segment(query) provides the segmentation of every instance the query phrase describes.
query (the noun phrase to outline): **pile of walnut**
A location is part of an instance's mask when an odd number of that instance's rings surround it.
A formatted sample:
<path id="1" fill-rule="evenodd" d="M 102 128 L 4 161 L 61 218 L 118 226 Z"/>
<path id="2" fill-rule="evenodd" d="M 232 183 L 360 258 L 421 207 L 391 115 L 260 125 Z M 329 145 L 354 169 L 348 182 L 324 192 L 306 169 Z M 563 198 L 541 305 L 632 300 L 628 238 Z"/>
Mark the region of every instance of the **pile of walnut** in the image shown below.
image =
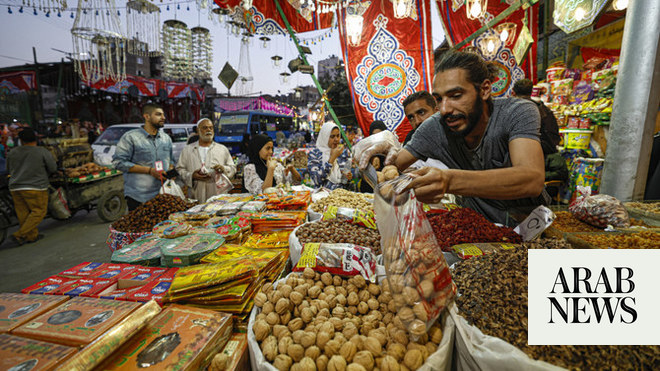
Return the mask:
<path id="1" fill-rule="evenodd" d="M 64 169 L 65 174 L 67 178 L 75 178 L 108 170 L 108 167 L 100 166 L 91 162 L 74 168 L 68 168 Z"/>
<path id="2" fill-rule="evenodd" d="M 307 371 L 311 370 L 330 371 L 415 370 L 422 366 L 428 357 L 436 351 L 442 337 L 441 325 L 436 323 L 414 343 L 410 341 L 402 321 L 397 315 L 394 301 L 387 284 L 380 286 L 366 281 L 361 275 L 348 279 L 328 273 L 320 274 L 307 267 L 301 276 L 292 274 L 276 288 L 268 282 L 254 298 L 255 305 L 262 310 L 255 318 L 253 330 L 265 359 L 270 362 L 279 370 Z"/>
<path id="3" fill-rule="evenodd" d="M 311 209 L 318 213 L 323 213 L 326 207 L 333 206 L 373 211 L 373 203 L 368 200 L 365 194 L 353 192 L 339 188 L 332 191 L 328 196 L 317 201 L 311 204 Z"/>
<path id="4" fill-rule="evenodd" d="M 395 179 L 399 176 L 399 173 L 397 167 L 393 165 L 387 165 L 389 166 L 385 166 L 382 170 L 377 172 L 377 179 L 379 184 L 383 182 Z"/>

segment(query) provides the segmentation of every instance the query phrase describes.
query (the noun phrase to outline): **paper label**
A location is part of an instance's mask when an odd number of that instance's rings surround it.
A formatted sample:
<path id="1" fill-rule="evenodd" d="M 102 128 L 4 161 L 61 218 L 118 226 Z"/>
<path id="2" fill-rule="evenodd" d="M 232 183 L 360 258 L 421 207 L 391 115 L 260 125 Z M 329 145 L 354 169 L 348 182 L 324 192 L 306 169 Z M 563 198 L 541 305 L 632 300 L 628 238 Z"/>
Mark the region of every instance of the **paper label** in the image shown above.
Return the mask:
<path id="1" fill-rule="evenodd" d="M 522 236 L 523 241 L 530 241 L 536 238 L 546 229 L 552 224 L 556 216 L 550 209 L 544 206 L 539 206 L 531 212 L 529 216 L 524 221 L 514 228 L 515 232 Z"/>

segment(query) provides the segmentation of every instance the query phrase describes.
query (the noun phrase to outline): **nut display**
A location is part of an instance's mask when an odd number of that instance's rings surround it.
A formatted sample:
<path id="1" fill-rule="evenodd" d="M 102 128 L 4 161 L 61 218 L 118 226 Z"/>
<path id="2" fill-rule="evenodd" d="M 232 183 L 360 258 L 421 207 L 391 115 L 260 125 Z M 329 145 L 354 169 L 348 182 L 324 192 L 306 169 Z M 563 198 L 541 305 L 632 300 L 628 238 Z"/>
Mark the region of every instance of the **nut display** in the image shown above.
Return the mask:
<path id="1" fill-rule="evenodd" d="M 430 215 L 428 219 L 432 227 L 438 243 L 444 251 L 450 251 L 451 246 L 463 243 L 498 242 L 519 243 L 522 241 L 521 236 L 508 227 L 499 227 L 488 221 L 485 217 L 474 210 L 469 208 L 459 208 L 440 214 Z"/>
<path id="2" fill-rule="evenodd" d="M 151 232 L 155 225 L 167 219 L 170 214 L 186 210 L 196 204 L 189 203 L 178 197 L 166 194 L 160 194 L 141 205 L 137 208 L 121 218 L 111 225 L 116 230 L 122 232 L 138 233 L 143 232 Z"/>
<path id="3" fill-rule="evenodd" d="M 528 249 L 569 249 L 573 248 L 567 241 L 563 239 L 553 238 L 543 238 L 527 242 L 523 242 L 522 246 Z"/>
<path id="4" fill-rule="evenodd" d="M 399 364 L 405 364 L 410 371 L 419 368 L 437 348 L 442 339 L 442 328 L 437 322 L 416 342 L 410 341 L 402 324 L 397 325 L 390 319 L 397 315 L 387 308 L 393 297 L 386 287 L 367 282 L 360 276 L 349 278 L 318 273 L 308 268 L 301 274 L 292 273 L 284 282 L 279 282 L 276 288 L 264 287 L 261 292 L 268 300 L 254 304 L 262 309 L 252 324 L 252 330 L 266 360 L 271 363 L 279 370 L 313 370 L 314 366 L 320 370 L 373 370 L 377 368 L 388 370 L 400 370 Z M 272 312 L 278 303 L 286 303 L 288 310 L 293 314 L 288 327 L 268 324 L 266 310 Z M 298 305 L 291 299 L 291 295 L 303 294 Z M 362 303 L 367 311 L 363 314 L 356 310 Z M 311 312 L 311 318 L 302 319 L 303 312 L 307 318 Z M 273 298 L 279 298 L 274 305 Z M 341 295 L 343 300 L 335 299 Z"/>
<path id="5" fill-rule="evenodd" d="M 571 212 L 565 211 L 558 211 L 554 213 L 556 217 L 552 224 L 553 227 L 563 232 L 575 233 L 576 232 L 602 232 L 604 228 L 599 228 L 579 220 Z M 648 225 L 641 220 L 631 218 L 630 221 L 631 226 L 641 226 L 648 227 Z"/>
<path id="6" fill-rule="evenodd" d="M 369 201 L 369 200 L 365 194 L 357 193 L 342 189 L 335 189 L 328 196 L 318 201 L 311 204 L 311 209 L 316 212 L 321 213 L 324 211 L 327 206 L 334 206 L 373 211 L 373 203 Z"/>
<path id="7" fill-rule="evenodd" d="M 380 250 L 380 236 L 379 231 L 340 220 L 334 219 L 305 224 L 296 231 L 296 237 L 300 240 L 301 244 L 316 242 L 317 243 L 350 243 L 365 247 L 370 247 L 375 254 L 379 254 Z"/>
<path id="8" fill-rule="evenodd" d="M 453 273 L 453 278 L 461 294 L 456 299 L 460 314 L 485 334 L 498 337 L 516 346 L 532 358 L 542 360 L 558 366 L 573 370 L 622 369 L 654 369 L 658 367 L 658 346 L 527 346 L 527 328 L 528 258 L 527 248 L 519 247 L 514 249 L 502 251 L 498 253 L 471 258 L 458 264 Z M 431 328 L 429 338 L 433 337 Z"/>
<path id="9" fill-rule="evenodd" d="M 638 233 L 632 233 L 616 234 L 612 233 L 594 234 L 578 234 L 574 236 L 581 239 L 598 248 L 634 249 L 655 249 L 660 248 L 660 233 L 650 232 L 642 232 Z"/>
<path id="10" fill-rule="evenodd" d="M 660 202 L 651 202 L 647 203 L 637 202 L 628 202 L 624 204 L 626 207 L 633 208 L 652 213 L 656 213 L 660 214 Z"/>

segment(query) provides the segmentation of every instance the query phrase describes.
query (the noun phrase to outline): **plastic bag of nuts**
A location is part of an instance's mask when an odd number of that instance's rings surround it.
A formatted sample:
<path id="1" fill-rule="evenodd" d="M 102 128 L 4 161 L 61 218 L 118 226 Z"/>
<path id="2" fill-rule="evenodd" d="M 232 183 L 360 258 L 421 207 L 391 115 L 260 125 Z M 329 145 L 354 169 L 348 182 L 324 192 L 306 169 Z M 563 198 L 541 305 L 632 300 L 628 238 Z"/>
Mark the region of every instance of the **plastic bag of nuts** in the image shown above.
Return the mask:
<path id="1" fill-rule="evenodd" d="M 311 268 L 317 272 L 327 272 L 347 276 L 361 275 L 366 280 L 372 282 L 376 282 L 376 258 L 371 249 L 352 244 L 308 243 L 303 246 L 301 257 L 293 268 L 294 272 L 302 271 L 306 268 Z"/>
<path id="2" fill-rule="evenodd" d="M 381 243 L 388 283 L 397 309 L 396 321 L 400 321 L 407 329 L 413 341 L 423 335 L 434 322 L 456 294 L 456 287 L 452 280 L 446 260 L 423 210 L 421 203 L 417 201 L 412 191 L 402 191 L 409 182 L 411 178 L 404 175 L 392 181 L 386 182 L 378 186 L 375 192 L 376 198 L 374 205 L 379 229 L 381 233 Z"/>
<path id="3" fill-rule="evenodd" d="M 609 224 L 615 227 L 624 228 L 630 227 L 630 221 L 629 216 L 622 202 L 612 196 L 602 194 L 592 195 L 589 187 L 578 187 L 578 195 L 575 201 L 569 207 L 569 211 L 573 213 L 575 217 L 582 221 L 601 228 L 606 228 Z"/>

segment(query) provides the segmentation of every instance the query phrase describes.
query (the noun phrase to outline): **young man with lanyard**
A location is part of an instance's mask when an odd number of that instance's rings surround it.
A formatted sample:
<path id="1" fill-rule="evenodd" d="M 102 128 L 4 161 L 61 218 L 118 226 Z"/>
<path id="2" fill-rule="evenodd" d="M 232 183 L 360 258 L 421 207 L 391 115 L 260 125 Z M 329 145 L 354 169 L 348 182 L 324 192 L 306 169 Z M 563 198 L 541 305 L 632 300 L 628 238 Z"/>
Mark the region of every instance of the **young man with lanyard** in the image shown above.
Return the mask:
<path id="1" fill-rule="evenodd" d="M 402 171 L 418 160 L 438 159 L 450 168 L 445 170 L 427 167 L 411 173 L 416 177 L 408 187 L 415 190 L 416 197 L 422 202 L 438 203 L 446 192 L 457 195 L 461 205 L 473 208 L 494 222 L 510 225 L 516 224 L 509 216 L 513 213 L 527 213 L 538 205 L 547 204 L 549 200 L 544 189 L 544 166 L 543 153 L 539 142 L 540 115 L 534 103 L 516 98 L 492 99 L 488 68 L 484 60 L 476 54 L 463 52 L 447 52 L 437 65 L 433 88 L 433 92 L 439 107 L 439 112 L 433 115 L 417 129 L 411 140 L 400 152 L 389 159 Z M 390 150 L 381 145 L 364 151 L 363 156 L 370 156 Z"/>
<path id="2" fill-rule="evenodd" d="M 162 108 L 154 104 L 146 104 L 143 108 L 143 116 L 146 124 L 141 128 L 130 130 L 121 137 L 117 145 L 113 159 L 113 163 L 117 169 L 123 172 L 124 180 L 124 192 L 129 211 L 133 210 L 143 203 L 158 195 L 163 182 L 166 180 L 164 172 L 172 168 L 174 163 L 171 138 L 162 129 L 165 123 L 165 115 Z"/>
<path id="3" fill-rule="evenodd" d="M 438 111 L 437 103 L 432 95 L 426 91 L 417 91 L 404 99 L 403 104 L 405 115 L 412 126 L 412 130 L 407 135 L 403 143 L 404 146 L 411 140 L 414 133 L 419 126 L 428 118 Z"/>

